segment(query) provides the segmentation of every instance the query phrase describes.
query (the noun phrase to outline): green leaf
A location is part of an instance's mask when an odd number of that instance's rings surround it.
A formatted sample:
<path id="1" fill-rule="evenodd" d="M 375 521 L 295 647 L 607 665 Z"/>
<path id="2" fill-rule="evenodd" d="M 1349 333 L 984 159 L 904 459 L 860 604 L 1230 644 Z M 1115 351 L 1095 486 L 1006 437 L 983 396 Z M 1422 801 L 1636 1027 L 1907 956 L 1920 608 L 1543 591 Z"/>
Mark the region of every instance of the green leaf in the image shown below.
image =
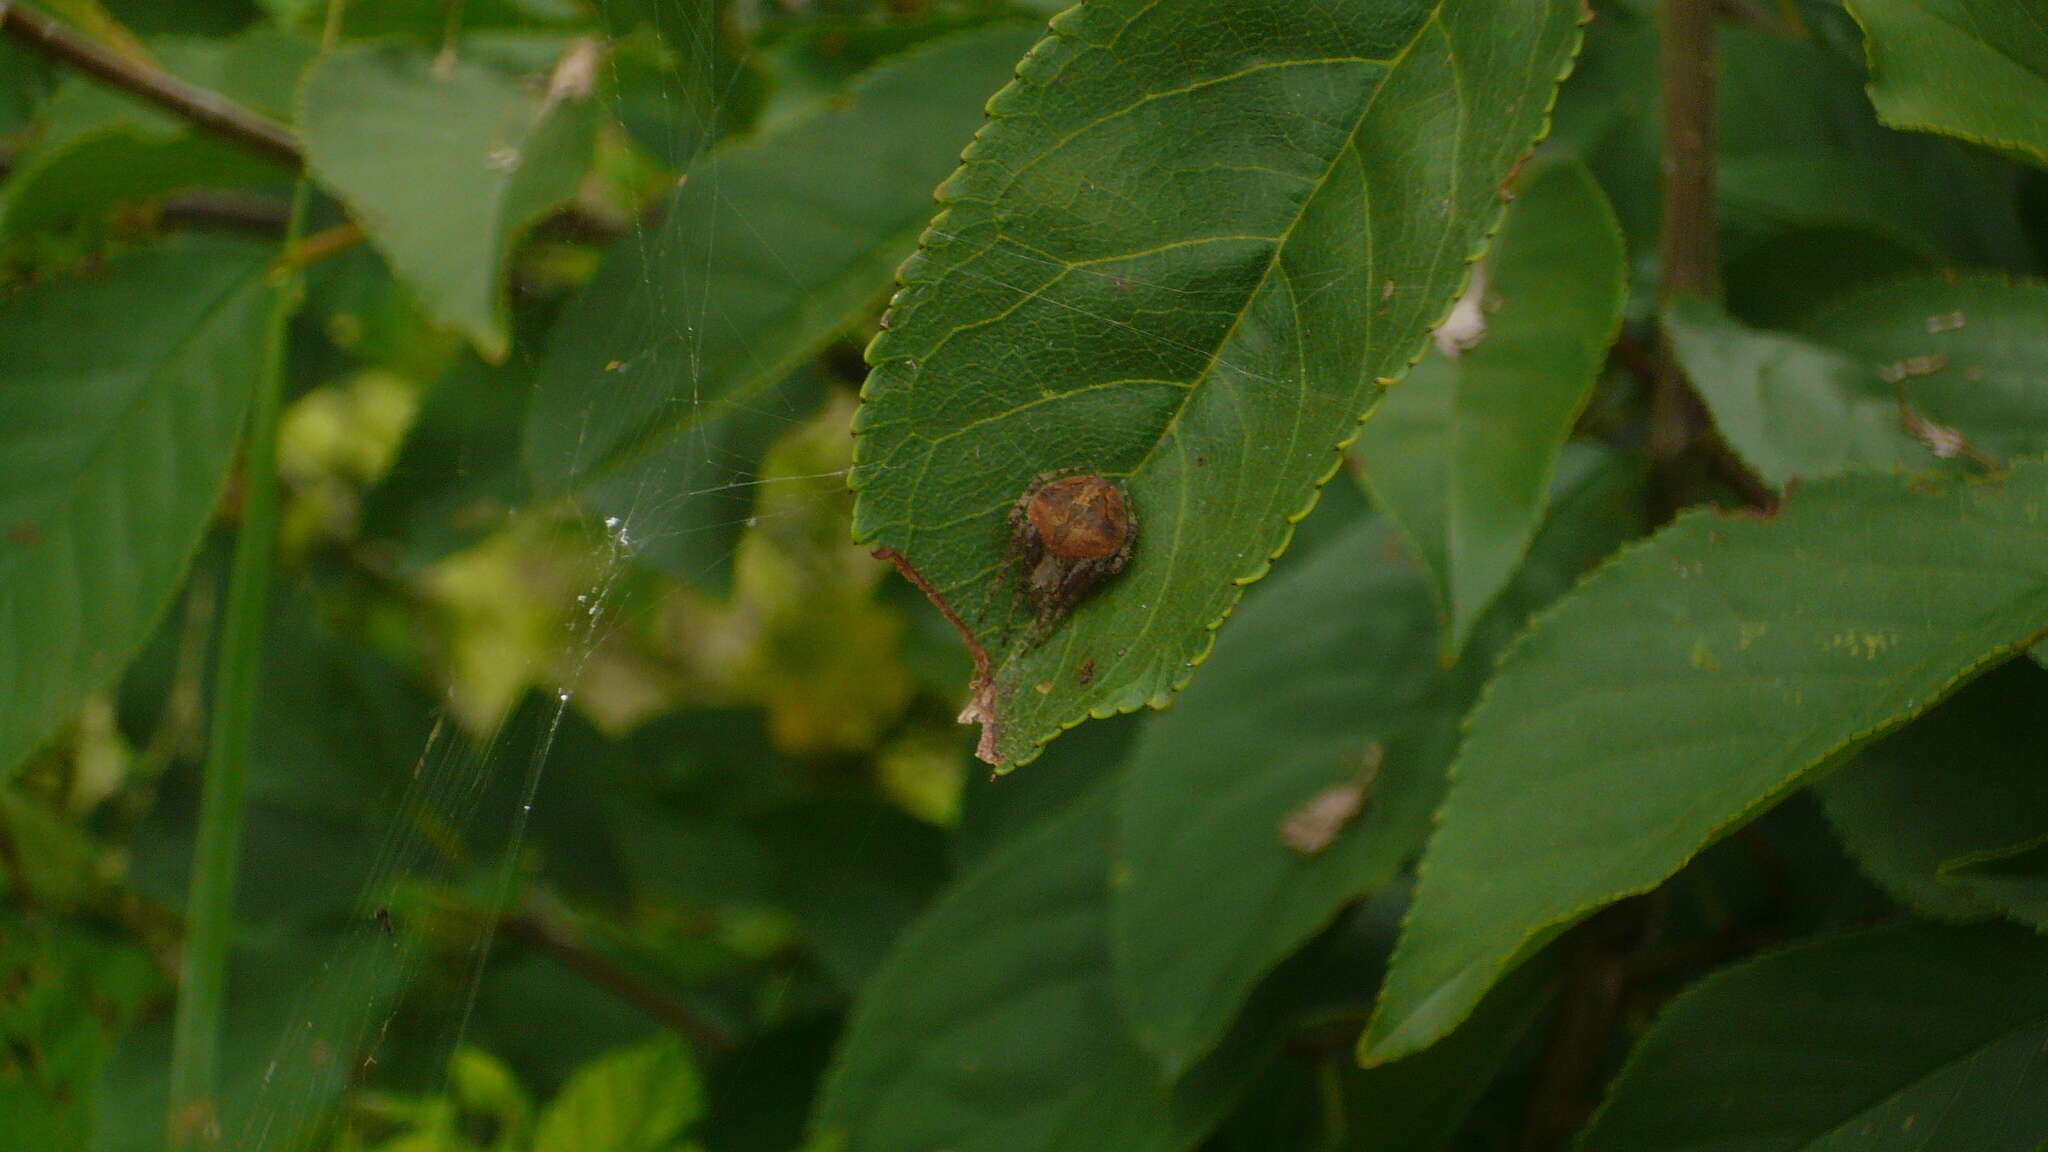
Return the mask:
<path id="1" fill-rule="evenodd" d="M 0 912 L 0 978 L 8 992 L 0 1001 L 0 1126 L 14 1147 L 57 1150 L 88 1147 L 91 1091 L 118 1031 L 150 995 L 160 992 L 161 979 L 137 945 L 97 937 L 79 921 L 51 920 L 26 910 L 26 899 Z"/>
<path id="2" fill-rule="evenodd" d="M 1897 398 L 1880 379 L 1875 366 L 1803 337 L 1746 328 L 1703 300 L 1680 297 L 1665 311 L 1663 327 L 1679 360 L 1728 446 L 1768 485 L 1780 489 L 1796 479 L 1821 477 L 1854 468 L 1925 468 L 1936 464 L 1934 457 L 1905 431 Z"/>
<path id="3" fill-rule="evenodd" d="M 1360 524 L 1306 566 L 1290 570 L 1245 603 L 1238 626 L 1222 640 L 1211 671 L 1142 733 L 1120 796 L 1116 880 L 1111 909 L 1119 1005 L 1139 1040 L 1175 1071 L 1192 1063 L 1225 1033 L 1257 980 L 1351 901 L 1383 884 L 1424 839 L 1456 741 L 1460 691 L 1437 666 L 1438 634 L 1427 582 L 1383 518 Z M 1297 851 L 1283 842 L 1282 825 L 1331 789 L 1360 788 L 1362 809 L 1318 852 Z"/>
<path id="4" fill-rule="evenodd" d="M 1780 231 L 1788 225 L 1849 224 L 1899 237 L 1925 250 L 1983 262 L 2001 262 L 2026 241 L 2014 204 L 2014 170 L 1948 141 L 1888 131 L 1879 123 L 1864 92 L 1865 72 L 1854 56 L 1815 39 L 1787 36 L 1750 24 L 1724 23 L 1720 29 L 1716 128 L 1720 159 L 1716 175 L 1717 217 L 1732 239 Z M 1658 124 L 1654 99 L 1640 125 L 1651 141 L 1649 179 L 1655 188 Z M 1642 60 L 1645 78 L 1654 77 L 1654 51 Z"/>
<path id="5" fill-rule="evenodd" d="M 1860 866 L 1897 898 L 1925 915 L 1954 920 L 1994 916 L 2000 909 L 1944 870 L 1949 861 L 2002 849 L 2048 831 L 2048 775 L 2039 771 L 2038 714 L 2048 695 L 2048 672 L 2021 659 L 1985 677 L 1820 783 L 1817 790 L 1831 822 Z"/>
<path id="6" fill-rule="evenodd" d="M 859 1000 L 823 1092 L 816 1123 L 821 1140 L 849 1152 L 1005 1152 L 1027 1148 L 1057 1148 L 1064 1152 L 1164 1152 L 1192 1146 L 1227 1111 L 1241 1075 L 1194 1075 L 1175 1086 L 1119 1026 L 1108 951 L 1107 869 L 1113 817 L 1109 789 L 1103 786 L 1058 816 L 1033 825 L 977 861 L 904 935 Z"/>
<path id="7" fill-rule="evenodd" d="M 1551 1001 L 1557 965 L 1534 961 L 1491 990 L 1472 1015 L 1441 1043 L 1394 1063 L 1345 1071 L 1343 1101 L 1351 1137 L 1345 1152 L 1439 1152 L 1458 1133 L 1516 1046 L 1532 1031 Z"/>
<path id="8" fill-rule="evenodd" d="M 583 492 L 594 513 L 619 519 L 658 564 L 717 589 L 727 579 L 732 537 L 749 512 L 744 487 L 767 436 L 809 403 L 817 384 L 801 367 L 874 303 L 929 212 L 931 189 L 954 164 L 960 142 L 980 120 L 979 101 L 1005 77 L 1029 41 L 1028 32 L 1011 23 L 937 40 L 871 71 L 847 93 L 844 104 L 769 137 L 719 148 L 692 169 L 651 242 L 618 244 L 558 327 L 540 375 L 524 443 L 528 464 L 544 489 Z"/>
<path id="9" fill-rule="evenodd" d="M 930 40 L 999 21 L 1014 22 L 1019 14 L 1013 6 L 990 5 L 897 12 L 892 20 L 879 21 L 857 10 L 841 13 L 821 11 L 804 20 L 762 34 L 751 57 L 768 91 L 768 98 L 751 130 L 757 133 L 774 133 L 786 125 L 809 119 L 838 98 L 859 73 Z"/>
<path id="10" fill-rule="evenodd" d="M 364 496 L 361 517 L 362 535 L 387 549 L 396 571 L 413 575 L 504 526 L 513 509 L 527 496 L 526 476 L 517 459 L 517 443 L 530 386 L 528 375 L 516 363 L 496 368 L 468 355 L 427 395 L 392 467 Z"/>
<path id="11" fill-rule="evenodd" d="M 1117 884 L 1111 895 L 1119 1003 L 1139 1039 L 1174 1071 L 1189 1065 L 1223 1037 L 1258 980 L 1350 903 L 1384 884 L 1425 839 L 1465 713 L 1499 651 L 1533 607 L 1560 593 L 1579 572 L 1626 539 L 1632 525 L 1630 477 L 1607 461 L 1579 471 L 1524 581 L 1480 630 L 1465 661 L 1448 673 L 1437 660 L 1440 639 L 1428 582 L 1384 519 L 1362 522 L 1308 561 L 1250 596 L 1208 675 L 1141 733 L 1120 798 Z M 1314 851 L 1289 846 L 1282 828 L 1335 790 L 1359 787 L 1360 811 L 1334 828 L 1329 843 Z"/>
<path id="12" fill-rule="evenodd" d="M 963 864 L 972 862 L 1038 822 L 1064 810 L 1073 800 L 1128 761 L 1130 752 L 1149 717 L 1133 715 L 1087 726 L 1047 751 L 1030 774 L 969 773 L 964 786 L 955 840 L 956 859 Z M 1318 519 L 1329 513 L 1329 505 L 1319 506 Z M 950 642 L 957 636 L 940 620 Z"/>
<path id="13" fill-rule="evenodd" d="M 344 929 L 306 929 L 269 923 L 251 925 L 237 935 L 226 980 L 233 993 L 227 1000 L 221 1051 L 219 1126 L 228 1134 L 254 1133 L 264 1126 L 301 1139 L 322 1123 L 348 1089 L 352 1061 L 334 1059 L 376 1033 L 371 1022 L 388 1019 L 396 1012 L 399 993 L 421 962 L 417 954 L 398 947 L 373 927 L 358 921 Z M 145 1013 L 121 1036 L 94 1088 L 93 1148 L 98 1152 L 162 1152 L 165 1143 L 171 1040 L 170 1013 Z"/>
<path id="14" fill-rule="evenodd" d="M 73 77 L 62 84 L 44 111 L 45 127 L 34 146 L 23 150 L 0 192 L 0 232 L 53 231 L 100 219 L 117 206 L 195 186 L 283 185 L 290 175 L 283 167 L 95 80 Z M 311 40 L 265 28 L 225 41 L 173 39 L 152 45 L 165 71 L 267 114 L 289 110 L 291 90 L 316 50 Z"/>
<path id="15" fill-rule="evenodd" d="M 1449 367 L 1422 374 L 1386 397 L 1361 434 L 1358 449 L 1379 504 L 1393 512 L 1422 550 L 1447 624 L 1442 640 L 1446 663 L 1455 658 L 1483 613 L 1512 577 L 1542 518 L 1559 451 L 1589 396 L 1619 326 L 1628 270 L 1622 236 L 1602 193 L 1582 164 L 1568 160 L 1541 165 L 1519 182 L 1500 235 L 1467 297 L 1476 307 L 1479 330 L 1466 332 L 1470 347 L 1442 349 Z M 1418 485 L 1431 489 L 1420 508 L 1403 499 Z M 1390 467 L 1422 474 L 1382 483 Z M 1441 423 L 1430 435 L 1419 425 Z"/>
<path id="16" fill-rule="evenodd" d="M 1712 1152 L 1728 1149 L 1888 1152 L 1953 1149 L 1975 1152 L 2034 1152 L 2048 1136 L 2048 1064 L 2040 1056 L 2048 1037 L 2048 941 L 2007 928 L 1959 930 L 1912 924 L 1828 938 L 1730 968 L 1703 981 L 1671 1006 L 1637 1047 L 1581 1141 L 1577 1152 Z"/>
<path id="17" fill-rule="evenodd" d="M 90 278 L 45 283 L 0 302 L 0 625 L 0 772 L 38 746 L 87 692 L 112 679 L 140 646 L 173 594 L 211 516 L 236 446 L 257 364 L 269 296 L 261 279 L 265 249 L 243 243 L 186 242 L 128 257 Z"/>
<path id="18" fill-rule="evenodd" d="M 1877 369 L 1880 377 L 1899 377 L 1905 397 L 1917 414 L 1964 431 L 1974 446 L 1998 458 L 2048 451 L 2048 280 L 1949 274 L 1905 278 L 1858 287 L 1797 322 L 1794 329 L 1808 338 L 1842 350 Z"/>
<path id="19" fill-rule="evenodd" d="M 1942 879 L 1957 885 L 2006 912 L 2009 916 L 2042 932 L 2048 932 L 2048 834 L 2014 846 L 1962 857 L 1945 863 L 1938 871 Z"/>
<path id="20" fill-rule="evenodd" d="M 1418 1050 L 1450 1030 L 1509 967 L 1571 924 L 1609 901 L 1654 888 L 1706 844 L 1739 826 L 1820 769 L 1915 714 L 2048 630 L 2048 462 L 2028 461 L 1977 484 L 1857 473 L 1805 487 L 1772 520 L 1698 509 L 1607 564 L 1525 632 L 1475 709 L 1420 875 L 1417 895 L 1361 1052 L 1372 1063 Z"/>
<path id="21" fill-rule="evenodd" d="M 807 943 L 823 966 L 850 994 L 858 990 L 883 959 L 896 936 L 924 908 L 947 875 L 947 842 L 939 830 L 875 800 L 815 799 L 785 806 L 751 822 L 751 830 L 775 857 L 782 897 L 800 920 Z"/>
<path id="22" fill-rule="evenodd" d="M 1889 131 L 1879 124 L 1865 91 L 1862 63 L 1834 46 L 1829 35 L 1791 36 L 1750 24 L 1724 21 L 1718 25 L 1716 103 L 1716 216 L 1724 249 L 1734 255 L 1787 233 L 1823 226 L 1873 232 L 1925 257 L 2004 265 L 2028 246 L 2015 195 L 2015 169 L 1951 140 Z M 1654 18 L 1610 4 L 1591 27 L 1580 73 L 1561 95 L 1558 133 L 1594 167 L 1636 252 L 1654 252 L 1658 232 L 1661 141 Z M 1639 266 L 1639 287 L 1654 286 L 1647 264 Z M 1807 5 L 1810 16 L 1827 8 Z"/>
<path id="23" fill-rule="evenodd" d="M 310 174 L 347 205 L 355 221 L 436 320 L 464 333 L 491 362 L 503 360 L 511 345 L 503 279 L 512 249 L 523 232 L 549 210 L 571 198 L 591 159 L 597 119 L 595 105 L 574 91 L 531 94 L 511 78 L 463 59 L 442 70 L 425 50 L 392 44 L 349 49 L 323 56 L 301 86 L 299 123 Z"/>
<path id="24" fill-rule="evenodd" d="M 1847 7 L 1865 31 L 1871 78 L 1868 92 L 1881 120 L 1892 127 L 1942 133 L 2011 153 L 2048 168 L 2048 47 L 2048 28 L 2037 5 L 2027 0 L 1848 0 Z"/>
<path id="25" fill-rule="evenodd" d="M 680 1038 L 666 1031 L 645 1042 L 606 1055 L 580 1068 L 567 1082 L 539 1118 L 532 1146 L 533 1152 L 666 1152 L 703 1110 L 702 1090 L 696 1069 Z"/>
<path id="26" fill-rule="evenodd" d="M 601 100 L 635 144 L 672 169 L 686 170 L 711 143 L 736 132 L 760 126 L 754 122 L 768 84 L 759 73 L 760 36 L 745 42 L 730 34 L 726 18 L 733 10 L 721 0 L 616 0 L 593 7 L 608 36 L 610 51 L 602 77 Z"/>
<path id="27" fill-rule="evenodd" d="M 465 831 L 463 805 L 477 800 L 431 797 L 416 809 L 417 820 L 400 836 L 388 829 L 391 801 L 429 744 L 434 702 L 368 650 L 338 638 L 319 624 L 307 602 L 280 593 L 265 625 L 264 688 L 255 711 L 237 877 L 238 905 L 262 923 L 310 926 L 332 923 L 359 913 L 366 879 L 437 859 L 432 851 L 458 845 Z M 172 906 L 189 888 L 200 785 L 198 765 L 182 761 L 158 780 L 152 806 L 127 846 L 133 889 Z M 430 841 L 426 828 L 447 829 Z"/>
<path id="28" fill-rule="evenodd" d="M 1932 448 L 1909 433 L 1909 419 L 1954 428 L 1977 451 L 2000 457 L 2048 450 L 2048 283 L 2036 280 L 1913 276 L 1855 287 L 1797 323 L 1792 333 L 1747 330 L 1699 300 L 1680 300 L 1666 313 L 1666 325 L 1674 347 L 1727 442 L 1769 485 L 1782 486 L 1796 477 L 1810 479 L 1852 468 L 1934 469 L 1939 463 Z"/>
<path id="29" fill-rule="evenodd" d="M 1499 215 L 1501 181 L 1536 138 L 1578 41 L 1579 6 L 1569 0 L 1415 2 L 1342 7 L 1105 0 L 1065 11 L 990 104 L 991 117 L 939 194 L 944 208 L 902 274 L 889 328 L 868 349 L 872 370 L 857 419 L 855 537 L 893 551 L 963 623 L 982 666 L 969 716 L 982 722 L 981 755 L 999 765 L 1027 762 L 1058 732 L 1087 718 L 1163 704 L 1188 681 L 1244 586 L 1265 574 L 1386 380 L 1402 373 L 1445 310 Z M 1007 516 L 1036 476 L 1073 466 L 1125 484 L 1139 528 L 1130 565 L 1051 631 L 1013 625 Z"/>

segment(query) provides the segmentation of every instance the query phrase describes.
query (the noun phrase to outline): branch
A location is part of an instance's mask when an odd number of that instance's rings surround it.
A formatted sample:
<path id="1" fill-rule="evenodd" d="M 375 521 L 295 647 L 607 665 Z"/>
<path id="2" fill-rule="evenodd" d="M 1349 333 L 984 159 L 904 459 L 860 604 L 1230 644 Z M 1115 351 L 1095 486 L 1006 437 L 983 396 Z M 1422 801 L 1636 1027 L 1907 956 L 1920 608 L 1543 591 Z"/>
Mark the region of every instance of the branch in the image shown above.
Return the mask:
<path id="1" fill-rule="evenodd" d="M 296 171 L 303 165 L 297 142 L 286 127 L 215 92 L 188 83 L 163 71 L 116 55 L 51 18 L 0 0 L 0 33 L 54 59 L 61 61 Z"/>
<path id="2" fill-rule="evenodd" d="M 1652 931 L 1651 897 L 1636 897 L 1613 904 L 1572 930 L 1567 942 L 1570 958 L 1561 986 L 1548 1043 L 1527 1098 L 1519 1146 L 1521 1152 L 1553 1152 L 1566 1146 L 1591 1113 L 1594 1080 L 1620 1019 L 1633 958 Z"/>
<path id="3" fill-rule="evenodd" d="M 265 237 L 282 236 L 287 222 L 289 205 L 284 199 L 228 190 L 195 190 L 169 195 L 162 200 L 157 211 L 157 220 L 166 225 L 217 228 Z"/>
<path id="4" fill-rule="evenodd" d="M 0 34 L 25 44 L 48 57 L 64 62 L 296 172 L 304 163 L 297 139 L 286 127 L 220 93 L 191 84 L 154 67 L 119 56 L 50 18 L 6 0 L 0 0 Z M 288 208 L 285 202 L 223 191 L 194 191 L 165 198 L 158 218 L 166 223 L 219 227 L 266 235 L 283 233 Z M 603 244 L 619 238 L 637 222 L 617 220 L 579 205 L 570 205 L 542 220 L 535 229 L 539 234 L 569 242 Z M 658 198 L 637 224 L 644 227 L 658 218 L 667 201 Z M 7 175 L 14 158 L 12 151 L 0 151 L 0 177 Z M 310 254 L 319 259 L 351 245 L 339 243 L 332 251 L 322 249 Z"/>
<path id="5" fill-rule="evenodd" d="M 568 931 L 530 911 L 500 922 L 507 936 L 544 953 L 646 1012 L 708 1053 L 729 1053 L 736 1045 L 724 1029 L 699 1015 L 693 1009 L 610 958 L 585 945 Z"/>
<path id="6" fill-rule="evenodd" d="M 1659 72 L 1662 113 L 1662 150 L 1660 308 L 1679 295 L 1710 296 L 1718 273 L 1714 210 L 1715 116 L 1715 0 L 1661 0 Z M 1665 520 L 1686 502 L 1702 472 L 1696 450 L 1710 423 L 1701 402 L 1690 386 L 1667 337 L 1660 340 L 1652 381 L 1650 447 L 1656 480 L 1653 489 L 1656 518 Z"/>
<path id="7" fill-rule="evenodd" d="M 1715 98 L 1715 44 L 1714 5 L 1708 0 L 1663 0 L 1660 24 L 1660 88 L 1663 121 L 1662 250 L 1660 296 L 1664 302 L 1678 294 L 1706 295 L 1712 291 L 1716 277 L 1716 238 L 1714 228 Z"/>

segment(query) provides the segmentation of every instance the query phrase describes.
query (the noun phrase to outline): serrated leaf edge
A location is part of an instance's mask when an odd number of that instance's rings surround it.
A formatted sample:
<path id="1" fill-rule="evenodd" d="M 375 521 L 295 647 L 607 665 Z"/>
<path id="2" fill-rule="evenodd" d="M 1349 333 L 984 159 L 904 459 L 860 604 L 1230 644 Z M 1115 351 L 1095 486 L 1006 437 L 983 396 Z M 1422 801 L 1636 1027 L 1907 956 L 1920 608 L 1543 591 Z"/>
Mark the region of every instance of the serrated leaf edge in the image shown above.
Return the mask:
<path id="1" fill-rule="evenodd" d="M 1656 881 L 1614 892 L 1530 928 L 1518 948 L 1484 967 L 1489 988 L 1551 938 L 1593 912 L 1626 898 L 1651 892 L 1676 873 L 1698 852 L 1748 823 L 1800 785 L 1837 766 L 1872 741 L 1923 714 L 1983 673 L 2048 637 L 2048 623 L 2010 643 L 1993 648 L 1960 669 L 1925 698 L 1890 719 L 1851 734 L 1810 763 L 1797 768 L 1728 819 L 1712 827 L 1690 854 Z M 1658 532 L 1626 544 L 1601 563 L 1581 575 L 1566 592 L 1533 616 L 1494 662 L 1493 672 L 1460 725 L 1460 752 L 1447 769 L 1445 798 L 1431 818 L 1430 843 L 1441 828 L 1444 811 L 1464 760 L 1462 745 L 1473 729 L 1473 721 L 1493 697 L 1501 669 L 1526 646 L 1538 629 L 1568 608 L 1587 585 L 1633 555 L 1658 546 L 1660 538 L 1684 521 L 1728 514 L 1714 507 L 1697 506 L 1683 513 Z M 1472 1015 L 1477 999 L 1419 1046 L 1411 1040 L 1393 1043 L 1405 1031 L 1401 1025 L 1375 1039 L 1387 998 L 1383 982 L 1371 1017 L 1357 1044 L 1358 1064 L 1368 1068 L 1391 1062 L 1431 1046 Z M 1401 931 L 1389 963 L 1390 973 L 1407 945 L 1416 907 L 1412 902 L 1403 915 Z M 1997 485 L 2003 477 L 1987 476 L 1961 481 L 1963 487 Z M 1416 868 L 1417 888 L 1433 857 L 1426 849 Z M 1840 474 L 1830 479 L 1882 474 L 1865 470 Z"/>
<path id="2" fill-rule="evenodd" d="M 1235 610 L 1245 588 L 1265 577 L 1291 544 L 1297 527 L 1318 505 L 1323 487 L 1343 468 L 1348 453 L 1385 390 L 1399 384 L 1427 352 L 1431 334 L 1446 320 L 1470 284 L 1473 266 L 1484 257 L 1501 226 L 1509 202 L 1504 194 L 1476 244 L 1465 255 L 1462 276 L 1410 355 L 1396 371 L 1374 381 L 1380 388 L 1347 435 L 1333 446 L 1331 467 L 1313 485 L 1300 509 L 1284 517 L 1282 538 L 1250 572 L 1230 579 L 1236 591 L 1204 629 L 1204 644 L 1161 689 L 1132 704 L 1109 701 L 1088 708 L 1010 760 L 983 757 L 1000 775 L 1033 762 L 1060 735 L 1091 719 L 1106 719 L 1147 709 L 1165 710 L 1214 650 L 1216 632 Z M 962 169 L 993 124 L 1008 116 L 995 108 L 1009 93 L 1024 86 L 1023 69 L 1044 47 L 1070 35 L 1061 26 L 1075 20 L 1095 0 L 1081 0 L 1048 20 L 1048 32 L 1025 53 L 1011 79 L 984 104 L 985 122 L 961 153 Z M 1561 86 L 1574 70 L 1584 43 L 1584 27 L 1594 14 L 1583 6 L 1561 69 L 1553 79 L 1537 127 L 1523 154 L 1531 152 L 1549 136 Z M 983 733 L 977 748 L 999 749 L 1001 721 L 994 707 L 994 667 L 985 679 L 970 685 L 971 702 L 961 721 L 982 723 Z M 875 374 L 871 371 L 860 391 L 862 406 L 853 420 L 854 445 L 846 484 L 856 495 L 853 535 L 855 544 L 872 544 L 881 529 L 862 530 L 859 499 L 865 483 L 861 464 L 862 420 Z M 916 277 L 934 233 L 941 231 L 951 209 L 944 190 L 954 177 L 950 175 L 934 194 L 942 208 L 919 236 L 917 250 L 900 265 L 890 307 L 909 289 L 921 283 Z M 886 329 L 871 339 L 862 355 L 871 368 L 880 367 L 880 348 L 890 336 Z M 921 589 L 958 629 L 958 618 L 928 586 Z M 1440 20 L 1446 0 L 1438 0 L 1430 17 L 1418 26 L 1418 32 Z M 982 653 L 978 666 L 989 658 L 973 636 L 960 628 L 971 652 Z M 1417 40 L 1411 40 L 1401 53 L 1403 57 Z"/>

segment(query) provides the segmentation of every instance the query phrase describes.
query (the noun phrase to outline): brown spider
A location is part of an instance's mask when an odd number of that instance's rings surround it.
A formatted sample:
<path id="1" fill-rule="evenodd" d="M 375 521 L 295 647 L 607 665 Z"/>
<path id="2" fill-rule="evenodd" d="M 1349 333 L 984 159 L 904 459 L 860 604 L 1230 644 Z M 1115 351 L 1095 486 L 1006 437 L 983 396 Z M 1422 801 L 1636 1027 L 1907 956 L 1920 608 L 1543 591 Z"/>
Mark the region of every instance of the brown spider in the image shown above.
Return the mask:
<path id="1" fill-rule="evenodd" d="M 1006 560 L 1006 571 L 1016 571 L 1009 565 L 1021 561 L 1022 580 L 1018 592 L 1031 604 L 1041 634 L 1062 619 L 1098 581 L 1120 573 L 1133 551 L 1138 522 L 1121 487 L 1105 478 L 1071 469 L 1040 474 L 1017 501 L 1008 517 L 1012 536 Z"/>

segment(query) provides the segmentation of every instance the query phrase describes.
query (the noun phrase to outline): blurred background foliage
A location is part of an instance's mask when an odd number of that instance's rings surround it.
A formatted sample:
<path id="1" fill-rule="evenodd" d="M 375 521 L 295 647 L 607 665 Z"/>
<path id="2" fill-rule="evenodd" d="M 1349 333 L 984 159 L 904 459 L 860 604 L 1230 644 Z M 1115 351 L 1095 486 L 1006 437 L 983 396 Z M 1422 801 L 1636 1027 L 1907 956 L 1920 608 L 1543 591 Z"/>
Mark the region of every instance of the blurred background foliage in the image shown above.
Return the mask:
<path id="1" fill-rule="evenodd" d="M 929 214 L 929 197 L 1051 3 L 950 0 L 350 0 L 341 32 L 354 72 L 311 83 L 324 0 L 52 0 L 43 6 L 94 40 L 301 127 L 318 185 L 304 245 L 305 303 L 291 324 L 278 462 L 283 504 L 244 827 L 219 1123 L 229 1138 L 349 1150 L 638 1149 L 781 1152 L 801 1146 L 834 1045 L 863 992 L 917 1009 L 915 972 L 870 985 L 906 926 L 940 935 L 999 907 L 1076 898 L 1049 858 L 1087 871 L 1103 779 L 1174 768 L 1172 743 L 1128 756 L 1152 716 L 1087 724 L 1015 777 L 988 778 L 956 720 L 970 668 L 953 631 L 914 591 L 849 541 L 849 420 L 893 267 Z M 207 681 L 242 479 L 230 475 L 189 560 L 162 566 L 163 604 L 96 684 L 0 783 L 0 1141 L 22 1150 L 160 1145 L 170 1016 L 194 832 Z M 1745 3 L 1723 31 L 1720 217 L 1728 314 L 1778 329 L 1855 282 L 1963 264 L 2029 275 L 2048 257 L 2048 183 L 2042 173 L 1949 140 L 1880 128 L 1864 94 L 1862 36 L 1836 3 Z M 1551 1001 L 1541 965 L 1500 989 L 1432 1065 L 1358 1072 L 1349 1049 L 1399 920 L 1401 883 L 1337 916 L 1310 915 L 1300 950 L 1227 1018 L 1220 1084 L 1176 1138 L 1218 1149 L 1508 1147 L 1519 1130 Z M 159 251 L 263 249 L 280 235 L 292 174 L 276 162 L 0 42 L 0 270 L 8 309 Z M 1626 1009 L 1631 1028 L 1708 964 L 1881 909 L 1810 801 L 1796 798 L 1674 879 L 1662 953 Z M 1238 640 L 1206 674 L 1225 698 L 1236 653 L 1283 652 L 1301 602 L 1373 596 L 1388 625 L 1346 641 L 1435 677 L 1434 611 L 1414 561 L 1349 473 L 1335 479 L 1277 577 L 1249 593 Z M 1653 27 L 1643 4 L 1602 4 L 1547 146 L 1593 173 L 1628 243 L 1631 327 L 1652 315 L 1658 166 Z M 1634 526 L 1640 408 L 1624 338 L 1577 423 L 1589 455 L 1566 474 L 1530 573 L 1476 635 L 1484 654 Z M 520 108 L 551 171 L 457 188 L 432 174 L 432 134 Z M 693 242 L 800 228 L 813 208 L 844 235 L 831 263 L 722 282 Z M 1019 1098 L 1081 1075 L 1123 1084 L 1084 1047 L 1020 1040 Z M 49 338 L 86 348 L 122 342 L 134 317 L 76 308 L 47 321 Z M 736 399 L 668 390 L 700 357 L 750 384 Z M 436 109 L 413 81 L 458 67 L 470 102 Z M 1414 1132 L 1375 1125 L 1382 1099 L 1436 1100 Z M 128 299 L 135 309 L 197 289 L 175 269 Z M 1040 970 L 1096 962 L 1056 952 L 1017 960 Z M 1995 694 L 2041 672 L 2022 666 L 1972 691 Z M 903 115 L 898 93 L 962 92 Z M 1442 692 L 1469 697 L 1470 673 L 1446 673 Z"/>

